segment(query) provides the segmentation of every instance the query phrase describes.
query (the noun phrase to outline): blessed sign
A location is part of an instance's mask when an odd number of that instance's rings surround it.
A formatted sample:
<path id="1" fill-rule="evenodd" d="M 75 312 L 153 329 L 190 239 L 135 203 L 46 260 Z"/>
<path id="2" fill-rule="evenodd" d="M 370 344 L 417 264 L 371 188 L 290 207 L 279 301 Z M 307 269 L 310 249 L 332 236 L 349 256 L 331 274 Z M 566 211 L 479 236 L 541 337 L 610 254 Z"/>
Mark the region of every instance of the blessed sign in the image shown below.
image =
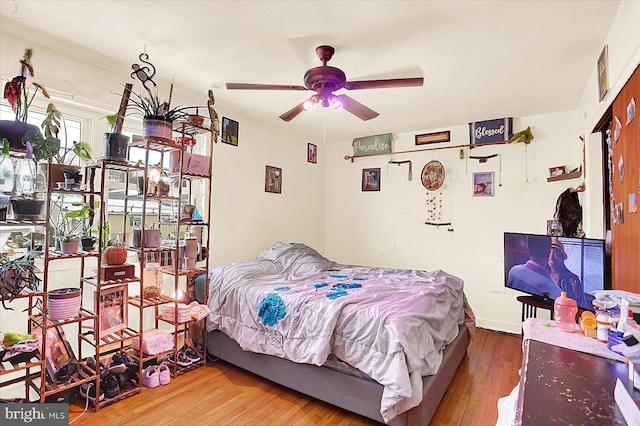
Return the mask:
<path id="1" fill-rule="evenodd" d="M 470 141 L 471 144 L 480 144 L 494 142 L 508 142 L 513 135 L 512 124 L 512 117 L 469 123 Z"/>
<path id="2" fill-rule="evenodd" d="M 353 140 L 354 157 L 381 154 L 391 153 L 391 149 L 392 133 L 384 134 L 357 138 Z"/>

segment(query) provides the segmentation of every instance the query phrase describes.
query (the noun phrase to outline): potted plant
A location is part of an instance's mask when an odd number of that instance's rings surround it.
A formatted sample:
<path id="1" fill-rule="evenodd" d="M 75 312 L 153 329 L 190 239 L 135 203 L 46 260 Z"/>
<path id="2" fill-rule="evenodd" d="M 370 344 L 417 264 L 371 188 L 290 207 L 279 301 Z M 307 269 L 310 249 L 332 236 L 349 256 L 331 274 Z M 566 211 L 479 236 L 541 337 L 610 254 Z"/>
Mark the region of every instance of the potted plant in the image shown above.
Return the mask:
<path id="1" fill-rule="evenodd" d="M 88 143 L 73 141 L 71 149 L 61 148 L 61 143 L 59 136 L 61 128 L 65 128 L 65 139 L 66 137 L 66 123 L 62 114 L 52 102 L 47 106 L 47 114 L 41 125 L 44 132 L 44 137 L 33 136 L 30 140 L 34 150 L 34 159 L 41 160 L 51 158 L 53 162 L 41 164 L 48 180 L 50 189 L 55 188 L 56 183 L 61 182 L 67 182 L 65 173 L 70 173 L 69 179 L 73 179 L 75 183 L 80 183 L 82 179 L 79 166 L 73 164 L 78 159 L 89 161 L 93 159 L 91 153 L 91 147 Z"/>
<path id="2" fill-rule="evenodd" d="M 20 74 L 4 85 L 4 97 L 10 104 L 15 114 L 15 120 L 0 120 L 0 135 L 8 140 L 10 148 L 15 151 L 24 151 L 26 139 L 31 136 L 39 135 L 42 138 L 40 131 L 35 125 L 27 124 L 28 110 L 38 92 L 42 92 L 45 97 L 50 98 L 47 91 L 41 84 L 27 80 L 34 77 L 35 73 L 31 60 L 33 53 L 32 48 L 27 48 L 22 59 L 20 61 Z"/>
<path id="3" fill-rule="evenodd" d="M 21 257 L 13 259 L 6 257 L 0 258 L 0 298 L 3 308 L 10 309 L 4 303 L 10 302 L 18 296 L 25 289 L 33 291 L 38 291 L 41 280 L 35 273 L 39 272 L 35 264 L 35 259 L 39 256 L 41 252 L 31 251 Z"/>
<path id="4" fill-rule="evenodd" d="M 91 232 L 94 222 L 95 211 L 100 205 L 99 201 L 94 201 L 93 204 L 82 202 L 73 202 L 72 206 L 81 208 L 68 211 L 64 214 L 66 219 L 74 220 L 79 219 L 81 224 L 82 229 L 80 237 L 80 241 L 82 245 L 83 250 L 88 251 L 94 250 L 97 239 Z"/>
<path id="5" fill-rule="evenodd" d="M 130 105 L 134 111 L 143 116 L 143 135 L 161 140 L 170 141 L 171 139 L 173 123 L 177 120 L 185 119 L 189 115 L 187 111 L 194 107 L 187 107 L 179 106 L 171 108 L 171 101 L 173 89 L 173 83 L 172 83 L 167 101 L 160 101 L 156 83 L 152 80 L 155 73 L 155 67 L 148 60 L 149 56 L 145 53 L 141 53 L 138 58 L 146 65 L 142 67 L 138 64 L 133 64 L 134 73 L 132 73 L 132 78 L 138 78 L 141 82 L 146 92 L 147 96 L 143 96 L 125 87 L 125 92 L 129 91 Z"/>

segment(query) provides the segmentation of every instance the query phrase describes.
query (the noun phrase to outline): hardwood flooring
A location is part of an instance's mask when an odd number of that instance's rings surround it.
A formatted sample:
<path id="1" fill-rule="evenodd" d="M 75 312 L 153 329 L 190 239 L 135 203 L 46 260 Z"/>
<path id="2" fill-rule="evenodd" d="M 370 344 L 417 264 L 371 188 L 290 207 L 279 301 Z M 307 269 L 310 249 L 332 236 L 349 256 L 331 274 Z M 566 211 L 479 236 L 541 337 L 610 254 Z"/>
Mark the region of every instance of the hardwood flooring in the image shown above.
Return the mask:
<path id="1" fill-rule="evenodd" d="M 207 365 L 172 380 L 170 384 L 153 389 L 143 389 L 142 393 L 106 407 L 95 413 L 89 410 L 77 419 L 85 406 L 74 405 L 70 406 L 70 420 L 78 419 L 72 425 L 203 425 L 211 426 L 242 425 L 285 425 L 289 426 L 318 425 L 370 426 L 378 423 L 290 390 L 223 362 L 209 362 Z M 522 355 L 520 336 L 478 329 L 465 357 L 432 420 L 431 425 L 494 425 L 497 419 L 497 399 L 508 395 L 519 380 L 518 371 L 521 365 Z"/>

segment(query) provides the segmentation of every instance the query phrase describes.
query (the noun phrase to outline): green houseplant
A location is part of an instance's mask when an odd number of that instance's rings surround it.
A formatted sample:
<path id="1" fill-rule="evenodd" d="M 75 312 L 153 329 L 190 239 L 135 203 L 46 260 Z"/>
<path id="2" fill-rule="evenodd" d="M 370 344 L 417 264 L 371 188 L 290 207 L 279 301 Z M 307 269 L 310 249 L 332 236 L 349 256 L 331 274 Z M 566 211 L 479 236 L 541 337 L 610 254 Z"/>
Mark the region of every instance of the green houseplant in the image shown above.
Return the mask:
<path id="1" fill-rule="evenodd" d="M 15 120 L 4 120 L 0 121 L 0 136 L 6 138 L 9 142 L 11 149 L 15 151 L 24 151 L 26 140 L 30 137 L 39 135 L 42 138 L 40 131 L 35 125 L 27 124 L 28 111 L 36 95 L 40 92 L 48 99 L 49 95 L 45 87 L 38 83 L 30 80 L 36 75 L 32 63 L 33 50 L 30 48 L 26 48 L 23 57 L 20 61 L 20 74 L 16 76 L 5 84 L 4 89 L 4 97 L 9 103 L 15 113 Z"/>
<path id="2" fill-rule="evenodd" d="M 39 257 L 42 252 L 30 251 L 24 256 L 12 259 L 5 257 L 0 258 L 0 298 L 3 308 L 10 309 L 4 304 L 13 300 L 24 290 L 38 291 L 41 280 L 37 275 L 38 270 L 35 264 L 35 259 Z"/>
<path id="3" fill-rule="evenodd" d="M 163 140 L 171 140 L 172 126 L 175 121 L 185 119 L 189 115 L 188 110 L 194 108 L 183 106 L 171 107 L 171 102 L 173 90 L 173 83 L 171 83 L 168 100 L 161 102 L 158 92 L 156 83 L 153 80 L 156 70 L 152 63 L 148 62 L 149 57 L 145 52 L 139 55 L 140 61 L 146 65 L 141 67 L 139 64 L 132 64 L 133 69 L 132 78 L 138 78 L 141 82 L 143 87 L 146 92 L 146 97 L 131 90 L 131 86 L 125 86 L 125 94 L 129 99 L 129 105 L 134 112 L 132 114 L 140 114 L 143 118 L 143 135 Z"/>

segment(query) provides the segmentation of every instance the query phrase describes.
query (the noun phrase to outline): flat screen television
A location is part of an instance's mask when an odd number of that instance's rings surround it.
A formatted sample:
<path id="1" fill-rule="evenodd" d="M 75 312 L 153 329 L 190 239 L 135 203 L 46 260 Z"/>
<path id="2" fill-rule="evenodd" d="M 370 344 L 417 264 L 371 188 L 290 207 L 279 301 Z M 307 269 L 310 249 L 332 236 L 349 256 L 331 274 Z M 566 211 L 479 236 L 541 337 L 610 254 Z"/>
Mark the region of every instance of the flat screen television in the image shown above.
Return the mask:
<path id="1" fill-rule="evenodd" d="M 593 310 L 594 291 L 610 289 L 610 280 L 606 279 L 606 257 L 604 240 L 570 237 L 559 237 L 542 235 L 504 232 L 504 268 L 505 286 L 531 295 L 551 304 L 565 290 L 567 297 L 575 299 L 580 309 Z"/>

